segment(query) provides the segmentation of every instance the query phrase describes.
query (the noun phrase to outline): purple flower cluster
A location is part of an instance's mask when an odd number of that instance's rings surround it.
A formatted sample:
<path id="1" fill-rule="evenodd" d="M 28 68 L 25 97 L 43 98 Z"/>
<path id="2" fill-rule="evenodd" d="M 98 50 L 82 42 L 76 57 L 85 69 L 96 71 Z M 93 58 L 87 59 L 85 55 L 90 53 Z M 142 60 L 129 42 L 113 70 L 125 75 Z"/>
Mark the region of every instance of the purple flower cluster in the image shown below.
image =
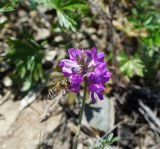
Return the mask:
<path id="1" fill-rule="evenodd" d="M 111 75 L 111 74 L 107 69 L 106 63 L 104 61 L 104 54 L 103 52 L 97 53 L 97 52 L 96 48 L 92 48 L 91 50 L 78 49 L 70 48 L 69 50 L 68 48 L 69 58 L 70 59 L 64 59 L 60 61 L 60 67 L 61 67 L 65 77 L 68 77 L 70 84 L 70 90 L 76 93 L 80 91 L 80 84 L 84 81 L 85 84 L 86 82 L 87 88 L 91 93 L 91 97 L 93 102 L 97 102 L 94 96 L 95 92 L 101 100 L 103 99 L 103 95 L 102 92 L 104 91 L 105 87 L 105 83 L 110 79 Z"/>

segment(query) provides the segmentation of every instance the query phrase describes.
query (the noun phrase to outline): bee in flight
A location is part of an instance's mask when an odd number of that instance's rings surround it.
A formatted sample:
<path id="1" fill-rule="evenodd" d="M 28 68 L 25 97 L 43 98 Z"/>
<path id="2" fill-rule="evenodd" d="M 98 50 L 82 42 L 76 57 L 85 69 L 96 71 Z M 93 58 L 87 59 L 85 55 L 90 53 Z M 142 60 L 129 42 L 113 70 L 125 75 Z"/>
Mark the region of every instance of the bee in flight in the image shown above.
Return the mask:
<path id="1" fill-rule="evenodd" d="M 69 88 L 70 84 L 68 80 L 66 79 L 64 80 L 58 81 L 53 88 L 51 88 L 48 94 L 48 99 L 50 100 L 54 99 L 59 96 L 64 96 L 68 91 L 69 93 Z"/>

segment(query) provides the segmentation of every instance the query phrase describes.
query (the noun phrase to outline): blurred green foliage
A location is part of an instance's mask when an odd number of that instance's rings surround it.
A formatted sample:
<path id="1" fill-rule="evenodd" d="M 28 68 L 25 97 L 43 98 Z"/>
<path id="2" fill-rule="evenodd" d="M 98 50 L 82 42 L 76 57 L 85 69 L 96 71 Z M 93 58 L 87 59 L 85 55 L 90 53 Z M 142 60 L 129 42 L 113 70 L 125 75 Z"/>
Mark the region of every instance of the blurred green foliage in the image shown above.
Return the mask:
<path id="1" fill-rule="evenodd" d="M 43 5 L 47 7 L 55 10 L 59 21 L 60 26 L 63 28 L 68 29 L 66 30 L 72 29 L 70 30 L 75 31 L 76 30 L 75 26 L 77 26 L 77 20 L 78 22 L 86 10 L 88 10 L 88 6 L 85 0 L 49 0 L 28 0 L 28 3 L 29 1 L 31 7 L 34 8 L 39 5 Z M 0 13 L 3 12 L 11 11 L 15 10 L 18 3 L 25 3 L 21 0 L 2 0 L 1 4 L 0 5 Z"/>
<path id="2" fill-rule="evenodd" d="M 129 20 L 133 22 L 137 28 L 143 28 L 147 29 L 148 33 L 148 36 L 144 38 L 140 38 L 139 41 L 139 55 L 144 63 L 145 66 L 147 71 L 145 72 L 145 76 L 148 77 L 155 77 L 155 73 L 160 69 L 160 16 L 159 1 L 155 0 L 140 0 L 136 2 L 136 7 L 132 9 L 132 14 L 129 18 Z"/>
<path id="3" fill-rule="evenodd" d="M 68 30 L 71 29 L 73 31 L 75 31 L 75 26 L 77 25 L 76 20 L 79 18 L 82 18 L 83 11 L 84 13 L 87 8 L 87 5 L 84 0 L 66 0 L 68 1 L 64 0 L 34 0 L 38 2 L 37 3 L 46 5 L 46 6 L 51 8 L 55 10 L 56 10 L 56 11 L 58 18 L 60 26 L 63 27 Z M 81 14 L 81 17 L 80 16 Z"/>
<path id="4" fill-rule="evenodd" d="M 4 12 L 13 11 L 17 4 L 19 0 L 1 0 L 0 3 L 0 13 Z"/>
<path id="5" fill-rule="evenodd" d="M 7 53 L 5 57 L 5 58 L 9 64 L 15 66 L 15 68 L 12 74 L 12 77 L 15 83 L 15 84 L 20 85 L 22 91 L 26 91 L 30 89 L 32 87 L 38 82 L 40 81 L 41 82 L 45 80 L 44 72 L 42 66 L 42 60 L 44 56 L 43 50 L 43 46 L 38 44 L 33 38 L 29 37 L 22 40 L 21 38 L 21 40 L 13 38 L 10 38 L 8 42 L 9 46 L 8 50 L 7 48 Z"/>
<path id="6" fill-rule="evenodd" d="M 123 75 L 129 79 L 136 75 L 142 77 L 151 78 L 155 78 L 155 76 L 157 72 L 160 68 L 160 16 L 159 1 L 157 0 L 140 0 L 135 2 L 135 6 L 132 8 L 131 13 L 127 18 L 127 19 L 131 24 L 133 28 L 129 31 L 132 32 L 134 28 L 135 31 L 142 30 L 140 29 L 147 31 L 146 36 L 140 36 L 140 35 L 136 37 L 136 40 L 138 40 L 138 50 L 132 54 L 128 54 L 122 50 L 120 52 L 117 59 L 118 61 L 120 73 L 121 71 Z"/>

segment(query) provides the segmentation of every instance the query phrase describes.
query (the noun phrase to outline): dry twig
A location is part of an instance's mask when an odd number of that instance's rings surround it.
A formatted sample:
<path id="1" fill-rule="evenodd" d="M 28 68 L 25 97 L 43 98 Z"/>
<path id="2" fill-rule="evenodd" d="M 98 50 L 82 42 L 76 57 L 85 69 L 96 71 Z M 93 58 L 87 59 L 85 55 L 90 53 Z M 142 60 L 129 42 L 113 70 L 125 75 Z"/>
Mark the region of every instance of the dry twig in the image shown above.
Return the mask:
<path id="1" fill-rule="evenodd" d="M 149 124 L 149 125 L 153 131 L 154 130 L 156 133 L 157 131 L 160 135 L 160 121 L 152 110 L 140 100 L 139 103 L 140 106 L 139 111 L 144 117 Z"/>
<path id="2" fill-rule="evenodd" d="M 1 105 L 7 101 L 11 95 L 12 94 L 10 90 L 8 91 L 7 92 L 0 101 L 0 105 Z"/>

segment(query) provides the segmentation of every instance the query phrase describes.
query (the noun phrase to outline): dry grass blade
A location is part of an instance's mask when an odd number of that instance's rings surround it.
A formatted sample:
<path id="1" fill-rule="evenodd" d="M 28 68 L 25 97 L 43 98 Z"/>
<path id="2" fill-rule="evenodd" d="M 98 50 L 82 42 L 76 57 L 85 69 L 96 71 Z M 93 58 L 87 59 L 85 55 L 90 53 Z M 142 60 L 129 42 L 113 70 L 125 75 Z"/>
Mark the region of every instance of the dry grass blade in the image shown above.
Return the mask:
<path id="1" fill-rule="evenodd" d="M 152 130 L 153 129 L 156 133 L 157 131 L 160 135 L 160 121 L 153 111 L 146 105 L 141 101 L 139 101 L 140 108 L 139 109 L 140 112 L 144 117 L 149 124 Z"/>
<path id="2" fill-rule="evenodd" d="M 7 92 L 0 101 L 0 105 L 1 105 L 7 101 L 11 95 L 12 94 L 11 91 L 7 91 Z"/>

